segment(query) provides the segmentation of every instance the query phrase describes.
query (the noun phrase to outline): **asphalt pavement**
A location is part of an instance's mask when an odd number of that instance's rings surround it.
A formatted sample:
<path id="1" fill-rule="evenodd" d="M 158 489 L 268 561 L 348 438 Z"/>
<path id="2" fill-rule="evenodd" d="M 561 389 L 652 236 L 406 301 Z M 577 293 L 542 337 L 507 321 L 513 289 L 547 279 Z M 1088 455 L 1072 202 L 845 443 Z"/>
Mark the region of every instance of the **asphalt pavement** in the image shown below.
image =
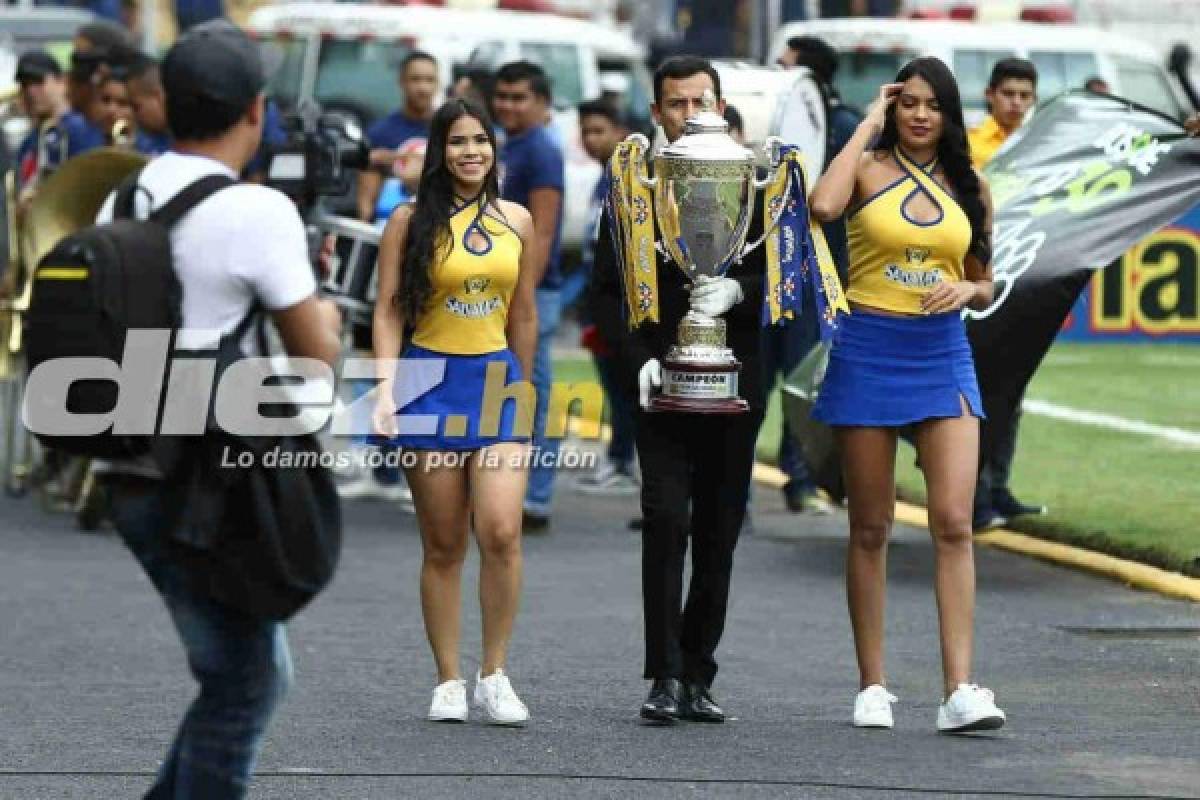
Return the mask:
<path id="1" fill-rule="evenodd" d="M 926 531 L 899 529 L 889 551 L 888 668 L 898 726 L 892 732 L 855 730 L 848 722 L 857 681 L 843 593 L 844 514 L 822 517 L 787 514 L 776 490 L 756 489 L 752 532 L 739 543 L 729 619 L 714 693 L 732 718 L 722 726 L 641 727 L 635 714 L 643 696 L 638 534 L 626 529 L 635 499 L 590 497 L 571 491 L 569 475 L 560 485 L 551 533 L 525 540 L 525 591 L 508 670 L 534 718 L 523 730 L 429 724 L 423 718 L 435 678 L 421 623 L 417 583 L 420 549 L 413 518 L 388 502 L 347 503 L 346 549 L 336 583 L 289 629 L 298 680 L 269 733 L 251 798 L 605 798 L 1200 797 L 1200 608 L 996 550 L 978 549 L 977 681 L 994 689 L 1010 723 L 996 734 L 951 738 L 934 732 L 940 682 L 930 543 Z M 177 640 L 158 598 L 114 533 L 80 534 L 69 516 L 42 513 L 31 500 L 0 500 L 0 799 L 135 798 L 146 788 L 193 690 Z M 464 672 L 475 672 L 479 649 L 479 614 L 473 599 L 478 557 L 472 552 L 465 582 Z"/>

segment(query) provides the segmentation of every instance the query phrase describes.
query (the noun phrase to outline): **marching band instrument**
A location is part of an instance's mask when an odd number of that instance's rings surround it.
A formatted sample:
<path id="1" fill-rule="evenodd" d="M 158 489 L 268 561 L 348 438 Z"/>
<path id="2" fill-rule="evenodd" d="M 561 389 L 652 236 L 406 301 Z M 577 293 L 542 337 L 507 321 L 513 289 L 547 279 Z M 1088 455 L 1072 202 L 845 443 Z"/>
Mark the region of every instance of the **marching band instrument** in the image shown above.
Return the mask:
<path id="1" fill-rule="evenodd" d="M 147 163 L 146 156 L 115 148 L 108 147 L 92 150 L 69 160 L 38 188 L 25 221 L 21 259 L 27 270 L 31 269 L 63 237 L 93 223 L 107 196 L 129 175 Z"/>

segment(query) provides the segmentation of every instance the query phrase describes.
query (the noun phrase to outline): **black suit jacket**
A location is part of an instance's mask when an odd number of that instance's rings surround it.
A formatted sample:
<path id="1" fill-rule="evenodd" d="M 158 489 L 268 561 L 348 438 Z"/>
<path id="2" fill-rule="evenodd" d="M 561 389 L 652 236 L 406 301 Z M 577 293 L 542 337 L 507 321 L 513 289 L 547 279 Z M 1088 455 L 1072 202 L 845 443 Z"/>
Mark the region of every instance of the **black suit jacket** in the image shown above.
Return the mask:
<path id="1" fill-rule="evenodd" d="M 625 391 L 636 397 L 638 371 L 651 358 L 664 359 L 670 346 L 676 342 L 678 324 L 689 309 L 687 283 L 684 273 L 661 251 L 656 250 L 660 321 L 643 323 L 633 331 L 629 330 L 623 279 L 613 245 L 608 217 L 605 213 L 600 225 L 588 295 L 589 310 L 601 336 L 614 352 L 621 382 Z M 739 374 L 739 394 L 755 410 L 766 409 L 760 354 L 762 337 L 761 322 L 765 273 L 765 248 L 760 246 L 738 263 L 733 264 L 726 276 L 739 281 L 744 298 L 721 317 L 727 322 L 727 344 L 741 363 Z M 761 197 L 757 197 L 747 239 L 749 243 L 761 237 L 763 226 Z M 655 237 L 660 236 L 655 224 Z"/>

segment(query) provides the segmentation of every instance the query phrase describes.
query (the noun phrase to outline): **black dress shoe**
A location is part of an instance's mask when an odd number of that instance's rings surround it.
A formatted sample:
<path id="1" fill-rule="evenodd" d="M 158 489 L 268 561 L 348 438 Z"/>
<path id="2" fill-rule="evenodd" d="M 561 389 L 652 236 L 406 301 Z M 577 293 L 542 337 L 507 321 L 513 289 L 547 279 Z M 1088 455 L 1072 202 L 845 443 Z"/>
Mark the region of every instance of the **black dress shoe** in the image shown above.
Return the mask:
<path id="1" fill-rule="evenodd" d="M 679 718 L 682 687 L 679 679 L 655 679 L 650 691 L 640 710 L 640 717 L 644 720 L 658 724 L 672 724 Z"/>
<path id="2" fill-rule="evenodd" d="M 992 498 L 993 506 L 998 513 L 1009 518 L 1025 515 L 1038 515 L 1047 513 L 1047 507 L 1040 505 L 1032 505 L 1021 502 L 1007 489 L 993 491 Z"/>
<path id="3" fill-rule="evenodd" d="M 708 688 L 704 684 L 687 682 L 683 688 L 683 696 L 680 705 L 680 717 L 686 720 L 709 723 L 724 723 L 725 715 L 722 709 L 714 701 Z"/>

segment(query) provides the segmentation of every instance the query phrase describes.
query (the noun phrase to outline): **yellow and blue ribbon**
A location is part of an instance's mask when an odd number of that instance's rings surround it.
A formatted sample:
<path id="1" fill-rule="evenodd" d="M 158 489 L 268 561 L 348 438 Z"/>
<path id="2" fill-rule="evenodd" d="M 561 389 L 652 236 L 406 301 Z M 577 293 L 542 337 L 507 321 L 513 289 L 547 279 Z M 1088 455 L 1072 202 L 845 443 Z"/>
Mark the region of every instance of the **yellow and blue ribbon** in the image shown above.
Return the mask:
<path id="1" fill-rule="evenodd" d="M 812 293 L 822 339 L 829 339 L 837 326 L 837 313 L 850 310 L 837 275 L 836 268 L 820 225 L 811 216 L 807 202 L 807 176 L 803 156 L 796 146 L 786 145 L 781 150 L 781 164 L 772 182 L 764 192 L 764 225 L 770 226 L 766 241 L 766 281 L 763 312 L 763 325 L 770 325 L 797 318 L 802 312 L 805 287 Z"/>
<path id="2" fill-rule="evenodd" d="M 654 228 L 651 191 L 642 183 L 645 172 L 644 150 L 638 141 L 626 141 L 619 144 L 608 165 L 609 191 L 606 207 L 618 263 L 622 271 L 629 325 L 631 329 L 648 320 L 654 322 L 659 321 L 659 306 Z"/>

